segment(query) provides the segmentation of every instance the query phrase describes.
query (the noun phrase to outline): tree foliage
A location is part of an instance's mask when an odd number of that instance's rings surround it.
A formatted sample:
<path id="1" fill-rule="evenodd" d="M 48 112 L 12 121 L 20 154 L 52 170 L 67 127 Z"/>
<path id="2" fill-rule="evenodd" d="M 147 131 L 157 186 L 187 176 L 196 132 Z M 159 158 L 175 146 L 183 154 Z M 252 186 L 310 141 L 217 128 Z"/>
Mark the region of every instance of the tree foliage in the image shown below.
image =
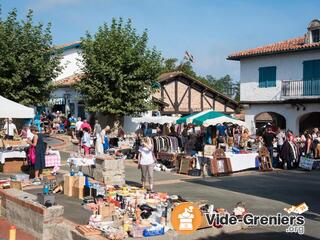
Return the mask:
<path id="1" fill-rule="evenodd" d="M 193 77 L 197 78 L 197 75 L 193 69 L 192 65 L 191 65 L 190 61 L 184 61 L 179 64 L 178 63 L 178 59 L 174 58 L 169 58 L 164 60 L 162 68 L 162 72 L 180 71 L 185 73 Z"/>
<path id="2" fill-rule="evenodd" d="M 0 89 L 1 95 L 17 102 L 27 105 L 39 105 L 46 104 L 49 98 L 52 87 L 52 80 L 57 77 L 60 70 L 59 65 L 59 54 L 53 55 L 51 30 L 50 29 L 51 25 L 44 26 L 39 23 L 35 25 L 33 22 L 33 15 L 30 9 L 25 19 L 20 22 L 17 18 L 17 12 L 14 8 L 8 15 L 6 19 L 2 19 L 0 14 Z"/>
<path id="3" fill-rule="evenodd" d="M 205 77 L 198 75 L 195 72 L 190 61 L 185 61 L 178 64 L 178 59 L 174 58 L 169 58 L 163 61 L 162 72 L 178 71 L 182 71 L 190 76 L 195 78 L 199 80 L 221 93 L 229 96 L 234 98 L 238 102 L 240 98 L 240 87 L 239 83 L 234 83 L 230 75 L 224 75 L 226 76 L 220 78 L 216 78 L 211 75 L 208 75 Z"/>
<path id="4" fill-rule="evenodd" d="M 128 20 L 125 24 L 121 18 L 119 20 L 113 19 L 111 25 L 103 24 L 94 36 L 88 33 L 82 40 L 81 44 L 83 60 L 83 69 L 84 74 L 80 82 L 78 83 L 77 88 L 81 93 L 86 104 L 87 110 L 91 112 L 102 112 L 107 114 L 122 115 L 131 115 L 151 109 L 152 104 L 149 98 L 154 89 L 152 87 L 155 83 L 161 69 L 161 54 L 153 48 L 152 50 L 147 47 L 148 37 L 146 30 L 140 36 L 132 26 L 131 20 Z"/>

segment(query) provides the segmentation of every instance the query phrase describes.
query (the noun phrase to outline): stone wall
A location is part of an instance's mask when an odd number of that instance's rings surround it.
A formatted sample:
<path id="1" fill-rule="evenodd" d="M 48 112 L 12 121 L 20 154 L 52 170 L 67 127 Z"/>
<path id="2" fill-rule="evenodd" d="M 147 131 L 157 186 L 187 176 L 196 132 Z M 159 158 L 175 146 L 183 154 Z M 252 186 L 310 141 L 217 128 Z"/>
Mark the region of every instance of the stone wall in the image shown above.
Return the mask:
<path id="1" fill-rule="evenodd" d="M 59 205 L 54 206 L 47 208 L 35 201 L 37 200 L 36 196 L 19 190 L 13 189 L 8 189 L 4 190 L 0 190 L 1 206 L 1 214 L 7 218 L 9 222 L 30 233 L 38 239 L 53 239 L 53 236 L 58 224 L 63 221 L 63 217 L 64 207 Z"/>

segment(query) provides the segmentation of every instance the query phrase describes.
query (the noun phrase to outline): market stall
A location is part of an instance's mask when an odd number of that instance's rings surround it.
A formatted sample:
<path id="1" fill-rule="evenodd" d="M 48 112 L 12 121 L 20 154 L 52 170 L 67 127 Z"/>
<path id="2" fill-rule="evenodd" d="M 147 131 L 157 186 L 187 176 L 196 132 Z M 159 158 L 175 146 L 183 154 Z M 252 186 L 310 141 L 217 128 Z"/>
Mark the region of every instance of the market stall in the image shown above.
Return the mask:
<path id="1" fill-rule="evenodd" d="M 204 166 L 208 166 L 210 174 L 212 174 L 211 169 L 212 159 L 214 159 L 214 153 L 216 149 L 223 148 L 225 152 L 225 156 L 229 161 L 230 167 L 229 172 L 235 172 L 249 169 L 258 168 L 259 166 L 258 156 L 259 154 L 251 149 L 240 150 L 239 146 L 234 146 L 234 137 L 240 137 L 240 135 L 236 136 L 231 137 L 225 136 L 225 142 L 223 143 L 206 144 L 205 146 L 213 149 L 208 153 L 204 148 L 204 152 L 200 152 L 195 155 L 197 159 L 196 165 L 196 169 L 202 169 L 203 171 Z M 224 126 L 227 130 L 227 126 L 234 125 L 239 127 L 246 128 L 245 122 L 239 120 L 225 114 L 211 110 L 202 112 L 192 114 L 181 118 L 176 121 L 177 124 L 187 124 L 192 127 L 193 126 L 200 126 L 203 128 L 201 133 L 204 137 L 204 142 L 207 143 L 207 139 L 211 140 L 211 136 L 208 136 L 208 134 L 216 134 L 209 127 L 216 126 Z M 229 131 L 230 135 L 234 132 Z"/>
<path id="2" fill-rule="evenodd" d="M 0 163 L 2 166 L 2 170 L 4 173 L 8 173 L 19 172 L 21 171 L 23 167 L 27 165 L 26 158 L 27 160 L 27 155 L 25 149 L 28 146 L 26 142 L 21 140 L 17 141 L 5 140 L 1 140 L 0 138 Z"/>
<path id="3" fill-rule="evenodd" d="M 241 170 L 251 169 L 255 169 L 259 167 L 259 162 L 258 158 L 259 154 L 255 152 L 251 153 L 240 153 L 236 154 L 231 152 L 226 152 L 225 155 L 230 159 L 232 170 L 232 172 L 243 171 Z"/>
<path id="4" fill-rule="evenodd" d="M 230 123 L 245 127 L 247 127 L 246 123 L 240 120 L 234 118 L 228 115 L 216 111 L 210 110 L 191 114 L 180 118 L 176 120 L 177 125 L 178 124 L 184 124 L 182 123 L 189 124 L 193 124 L 199 126 L 203 126 L 207 127 L 211 125 L 214 125 L 226 123 Z"/>
<path id="5" fill-rule="evenodd" d="M 57 150 L 48 150 L 45 156 L 45 166 L 48 167 L 53 167 L 52 173 L 55 174 L 58 172 L 61 166 L 61 161 L 60 152 Z"/>
<path id="6" fill-rule="evenodd" d="M 167 166 L 174 167 L 178 158 L 178 155 L 181 149 L 181 143 L 180 139 L 176 136 L 167 136 L 170 132 L 169 125 L 173 125 L 177 121 L 178 117 L 168 116 L 143 116 L 145 117 L 133 118 L 132 120 L 133 122 L 143 124 L 147 124 L 145 129 L 145 135 L 149 136 L 153 145 L 154 149 L 154 153 L 158 161 L 161 161 L 162 163 L 166 163 Z M 152 129 L 148 127 L 153 124 L 153 126 L 159 125 L 163 126 L 161 135 L 159 135 L 156 128 Z"/>
<path id="7" fill-rule="evenodd" d="M 25 150 L 27 143 L 21 140 L 11 141 L 13 140 L 3 140 L 0 145 L 1 150 L 0 151 L 0 163 L 3 164 L 3 172 L 20 172 L 22 167 L 26 164 L 26 158 L 27 156 Z M 30 119 L 34 117 L 34 109 L 25 106 L 10 100 L 1 96 L 0 97 L 0 106 L 2 106 L 0 109 L 0 119 L 19 118 L 26 119 Z"/>
<path id="8" fill-rule="evenodd" d="M 30 119 L 34 118 L 35 114 L 34 113 L 34 109 L 25 106 L 10 100 L 1 96 L 0 97 L 0 106 L 2 106 L 0 109 L 0 118 L 15 118 L 26 119 Z"/>

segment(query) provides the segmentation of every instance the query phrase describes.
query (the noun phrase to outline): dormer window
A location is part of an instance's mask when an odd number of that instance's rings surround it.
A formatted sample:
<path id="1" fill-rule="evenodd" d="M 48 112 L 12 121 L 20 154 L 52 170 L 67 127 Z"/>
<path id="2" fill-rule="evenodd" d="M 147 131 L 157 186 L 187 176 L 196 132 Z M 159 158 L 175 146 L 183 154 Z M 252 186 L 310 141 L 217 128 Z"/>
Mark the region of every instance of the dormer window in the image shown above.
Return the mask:
<path id="1" fill-rule="evenodd" d="M 308 27 L 308 31 L 306 35 L 305 36 L 305 43 L 315 43 L 320 42 L 320 21 L 317 19 L 315 19 L 311 21 Z"/>
<path id="2" fill-rule="evenodd" d="M 312 37 L 312 41 L 313 43 L 318 42 L 320 41 L 320 33 L 319 35 L 320 31 L 319 29 L 315 29 L 317 30 L 312 30 L 311 33 Z"/>

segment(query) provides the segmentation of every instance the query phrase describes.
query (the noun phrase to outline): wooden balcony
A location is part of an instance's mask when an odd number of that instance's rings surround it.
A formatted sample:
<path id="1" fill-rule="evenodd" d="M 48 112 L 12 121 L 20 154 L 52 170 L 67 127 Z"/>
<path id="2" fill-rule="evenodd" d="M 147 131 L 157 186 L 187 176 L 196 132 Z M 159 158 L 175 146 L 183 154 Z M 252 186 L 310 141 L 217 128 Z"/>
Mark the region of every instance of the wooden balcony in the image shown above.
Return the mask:
<path id="1" fill-rule="evenodd" d="M 310 80 L 284 80 L 282 81 L 281 90 L 281 96 L 285 98 L 312 98 L 319 97 L 320 95 L 320 79 L 314 79 Z"/>

